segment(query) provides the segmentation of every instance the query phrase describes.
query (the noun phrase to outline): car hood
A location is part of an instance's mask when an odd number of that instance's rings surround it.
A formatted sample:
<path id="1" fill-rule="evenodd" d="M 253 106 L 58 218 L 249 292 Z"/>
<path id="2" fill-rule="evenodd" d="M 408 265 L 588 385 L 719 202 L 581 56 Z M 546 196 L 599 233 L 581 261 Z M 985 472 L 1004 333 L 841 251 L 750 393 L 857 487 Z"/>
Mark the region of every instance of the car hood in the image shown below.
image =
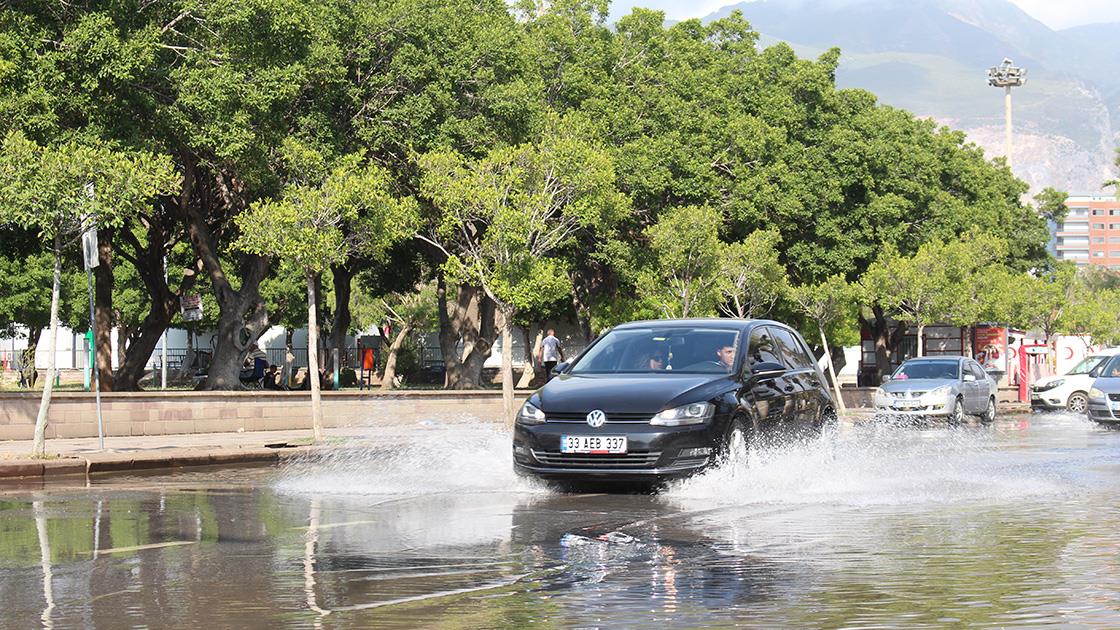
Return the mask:
<path id="1" fill-rule="evenodd" d="M 725 375 L 687 375 L 665 374 L 619 375 L 561 375 L 554 378 L 537 392 L 536 396 L 544 413 L 586 412 L 595 409 L 618 413 L 656 413 L 664 409 L 687 403 L 709 400 L 737 387 L 735 381 Z"/>
<path id="2" fill-rule="evenodd" d="M 1093 386 L 1105 393 L 1120 393 L 1120 378 L 1114 377 L 1099 377 L 1094 381 Z"/>
<path id="3" fill-rule="evenodd" d="M 1033 385 L 1036 389 L 1048 386 L 1057 381 L 1069 381 L 1072 379 L 1092 379 L 1086 374 L 1081 374 L 1071 375 L 1067 374 L 1065 375 L 1050 376 L 1039 378 Z"/>
<path id="4" fill-rule="evenodd" d="M 882 389 L 887 392 L 928 391 L 945 385 L 956 386 L 958 381 L 946 379 L 906 379 L 904 380 L 893 380 L 882 385 Z"/>

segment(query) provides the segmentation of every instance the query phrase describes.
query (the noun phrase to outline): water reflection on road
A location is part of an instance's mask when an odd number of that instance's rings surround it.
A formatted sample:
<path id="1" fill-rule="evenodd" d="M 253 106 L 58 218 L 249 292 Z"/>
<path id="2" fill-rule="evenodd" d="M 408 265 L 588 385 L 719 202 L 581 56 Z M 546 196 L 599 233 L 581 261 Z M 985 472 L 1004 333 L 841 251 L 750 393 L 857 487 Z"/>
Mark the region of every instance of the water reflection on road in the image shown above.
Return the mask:
<path id="1" fill-rule="evenodd" d="M 102 478 L 91 487 L 15 489 L 0 493 L 0 627 L 240 626 L 453 628 L 798 626 L 817 627 L 986 625 L 1003 627 L 1048 624 L 1117 627 L 1120 619 L 1120 434 L 1067 415 L 1011 416 L 991 425 L 904 427 L 863 424 L 799 444 L 755 447 L 747 461 L 670 487 L 658 494 L 561 494 L 511 475 L 507 435 L 491 428 L 436 423 L 418 429 L 405 448 L 371 438 L 367 447 L 285 467 L 189 471 L 171 475 Z"/>

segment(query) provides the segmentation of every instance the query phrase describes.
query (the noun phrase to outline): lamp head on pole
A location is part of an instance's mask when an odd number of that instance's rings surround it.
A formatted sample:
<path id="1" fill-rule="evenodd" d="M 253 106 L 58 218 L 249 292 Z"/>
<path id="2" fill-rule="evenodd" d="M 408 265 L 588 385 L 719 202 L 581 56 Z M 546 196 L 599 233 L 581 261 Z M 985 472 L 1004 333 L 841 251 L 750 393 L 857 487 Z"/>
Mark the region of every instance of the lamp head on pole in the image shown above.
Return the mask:
<path id="1" fill-rule="evenodd" d="M 1000 65 L 989 68 L 988 73 L 988 85 L 994 87 L 1008 88 L 1009 87 L 1019 87 L 1025 84 L 1026 78 L 1026 70 L 1020 67 L 1014 66 L 1012 60 L 1005 58 Z"/>

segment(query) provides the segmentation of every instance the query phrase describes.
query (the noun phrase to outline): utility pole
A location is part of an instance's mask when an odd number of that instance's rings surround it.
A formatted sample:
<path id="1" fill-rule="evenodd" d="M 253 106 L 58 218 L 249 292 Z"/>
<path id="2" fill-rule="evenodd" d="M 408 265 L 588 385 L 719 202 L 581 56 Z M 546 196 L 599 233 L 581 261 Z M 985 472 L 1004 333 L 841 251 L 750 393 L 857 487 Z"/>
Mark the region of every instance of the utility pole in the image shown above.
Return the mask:
<path id="1" fill-rule="evenodd" d="M 88 288 L 91 338 L 95 341 L 90 345 L 90 352 L 94 358 L 92 366 L 93 378 L 93 388 L 95 392 L 99 450 L 104 450 L 104 430 L 101 404 L 99 370 L 96 361 L 96 319 L 93 280 L 93 269 L 99 265 L 99 255 L 96 223 L 93 217 L 88 217 L 83 220 L 85 227 L 82 236 L 84 266 L 87 272 L 87 284 Z M 86 184 L 85 191 L 88 196 L 93 197 L 93 184 Z"/>
<path id="2" fill-rule="evenodd" d="M 989 68 L 988 73 L 988 86 L 1003 88 L 1005 92 L 1005 147 L 1006 159 L 1009 169 L 1012 165 L 1012 88 L 1024 86 L 1026 79 L 1026 69 L 1014 66 L 1012 60 L 1005 58 L 1000 65 Z"/>

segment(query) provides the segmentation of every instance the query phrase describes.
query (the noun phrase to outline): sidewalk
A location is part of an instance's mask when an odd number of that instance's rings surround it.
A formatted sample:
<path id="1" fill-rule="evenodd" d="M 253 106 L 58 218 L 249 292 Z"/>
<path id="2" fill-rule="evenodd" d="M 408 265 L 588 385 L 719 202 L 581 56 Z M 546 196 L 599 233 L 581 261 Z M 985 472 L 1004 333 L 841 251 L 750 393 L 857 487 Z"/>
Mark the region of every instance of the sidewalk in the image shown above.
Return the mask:
<path id="1" fill-rule="evenodd" d="M 338 439 L 368 434 L 368 428 L 326 429 L 327 445 L 310 445 L 311 431 L 305 430 L 266 431 L 148 436 L 112 437 L 105 439 L 105 450 L 98 450 L 98 438 L 52 439 L 47 441 L 46 448 L 49 459 L 31 459 L 32 442 L 23 440 L 0 442 L 0 478 L 48 477 L 187 466 L 227 464 L 272 463 L 328 447 Z"/>

